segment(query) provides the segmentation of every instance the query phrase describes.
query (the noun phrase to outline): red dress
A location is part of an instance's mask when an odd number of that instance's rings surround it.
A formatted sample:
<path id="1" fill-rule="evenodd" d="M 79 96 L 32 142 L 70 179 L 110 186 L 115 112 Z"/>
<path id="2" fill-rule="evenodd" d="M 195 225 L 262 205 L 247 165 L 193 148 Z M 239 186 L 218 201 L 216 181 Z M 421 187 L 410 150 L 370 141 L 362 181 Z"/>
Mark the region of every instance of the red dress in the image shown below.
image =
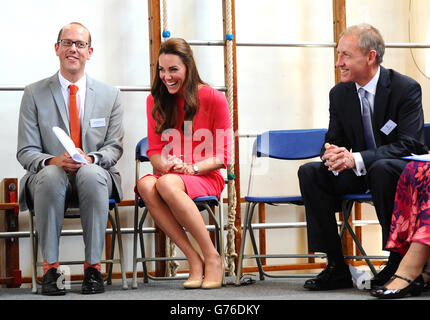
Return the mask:
<path id="1" fill-rule="evenodd" d="M 430 246 L 430 162 L 411 161 L 405 168 L 400 177 L 398 182 L 395 199 L 395 203 L 390 232 L 390 236 L 385 249 L 400 252 L 403 256 L 407 251 L 411 242 L 418 242 Z"/>
<path id="2" fill-rule="evenodd" d="M 170 129 L 162 134 L 155 133 L 155 121 L 152 116 L 152 111 L 154 104 L 152 95 L 148 95 L 147 102 L 148 136 L 148 145 L 147 156 L 150 157 L 155 154 L 169 154 L 181 157 L 184 162 L 188 164 L 196 163 L 204 160 L 208 158 L 217 157 L 226 167 L 230 158 L 231 139 L 232 135 L 229 113 L 228 104 L 224 94 L 204 84 L 199 90 L 199 107 L 192 122 L 188 121 L 184 123 L 184 98 L 177 98 L 178 116 L 178 124 L 175 129 Z M 218 169 L 203 175 L 195 175 L 177 174 L 183 181 L 185 185 L 187 194 L 193 199 L 197 197 L 206 196 L 215 196 L 219 197 L 225 185 L 225 180 Z M 154 176 L 161 177 L 159 173 Z"/>

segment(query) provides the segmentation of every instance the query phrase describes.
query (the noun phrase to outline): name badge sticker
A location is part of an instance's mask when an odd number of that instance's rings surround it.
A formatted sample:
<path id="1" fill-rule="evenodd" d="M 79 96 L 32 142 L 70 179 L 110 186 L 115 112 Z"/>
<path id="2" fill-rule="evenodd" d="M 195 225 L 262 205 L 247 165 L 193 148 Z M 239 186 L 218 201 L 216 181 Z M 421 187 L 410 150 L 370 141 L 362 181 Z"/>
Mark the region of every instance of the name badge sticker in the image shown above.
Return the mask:
<path id="1" fill-rule="evenodd" d="M 388 120 L 386 124 L 380 129 L 385 135 L 389 135 L 392 131 L 397 125 L 396 123 L 391 120 Z"/>
<path id="2" fill-rule="evenodd" d="M 104 127 L 106 126 L 106 123 L 105 118 L 99 118 L 95 119 L 90 119 L 90 124 L 91 128 Z"/>

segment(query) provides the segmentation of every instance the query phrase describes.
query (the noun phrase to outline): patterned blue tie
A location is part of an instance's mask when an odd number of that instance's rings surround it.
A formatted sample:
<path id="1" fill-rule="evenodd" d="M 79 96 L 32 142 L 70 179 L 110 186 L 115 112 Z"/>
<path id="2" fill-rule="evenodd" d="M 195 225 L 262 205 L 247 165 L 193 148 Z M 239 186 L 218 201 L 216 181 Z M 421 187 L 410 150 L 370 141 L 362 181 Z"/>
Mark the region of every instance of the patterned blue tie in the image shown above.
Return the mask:
<path id="1" fill-rule="evenodd" d="M 363 88 L 359 88 L 358 92 L 360 96 L 362 105 L 362 121 L 364 130 L 364 134 L 366 145 L 368 149 L 375 149 L 376 145 L 373 133 L 372 124 L 370 105 L 369 101 L 366 97 L 366 92 Z"/>

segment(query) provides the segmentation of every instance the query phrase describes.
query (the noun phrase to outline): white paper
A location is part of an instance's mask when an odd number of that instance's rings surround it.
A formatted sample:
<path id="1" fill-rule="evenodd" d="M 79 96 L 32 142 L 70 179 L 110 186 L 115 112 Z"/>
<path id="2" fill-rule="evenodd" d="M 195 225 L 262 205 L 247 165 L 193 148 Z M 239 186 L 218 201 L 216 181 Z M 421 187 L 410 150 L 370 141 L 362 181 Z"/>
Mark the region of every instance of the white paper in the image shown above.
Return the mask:
<path id="1" fill-rule="evenodd" d="M 402 157 L 402 159 L 410 160 L 421 161 L 430 162 L 430 154 L 426 154 L 418 155 L 413 154 L 410 156 Z"/>
<path id="2" fill-rule="evenodd" d="M 66 150 L 72 158 L 75 161 L 81 163 L 88 164 L 87 160 L 85 159 L 83 155 L 79 153 L 75 146 L 73 141 L 71 139 L 61 128 L 54 126 L 52 129 L 55 134 Z"/>

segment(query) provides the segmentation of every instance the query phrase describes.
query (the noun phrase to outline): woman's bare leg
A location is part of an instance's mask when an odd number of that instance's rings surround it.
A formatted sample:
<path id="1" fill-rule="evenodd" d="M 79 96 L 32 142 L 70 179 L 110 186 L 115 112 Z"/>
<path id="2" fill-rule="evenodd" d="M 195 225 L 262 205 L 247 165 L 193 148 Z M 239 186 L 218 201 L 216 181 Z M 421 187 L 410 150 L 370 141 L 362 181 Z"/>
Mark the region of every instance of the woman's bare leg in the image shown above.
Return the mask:
<path id="1" fill-rule="evenodd" d="M 397 275 L 404 277 L 411 280 L 414 280 L 422 273 L 424 266 L 429 259 L 430 255 L 430 246 L 417 242 L 412 242 L 407 252 L 403 258 L 396 272 Z M 402 289 L 409 285 L 406 281 L 399 279 L 395 279 L 388 283 L 385 287 L 389 289 Z"/>
<path id="2" fill-rule="evenodd" d="M 192 245 L 188 237 L 181 226 L 175 218 L 167 204 L 160 196 L 156 186 L 155 188 L 158 179 L 152 176 L 148 176 L 140 180 L 137 185 L 138 191 L 145 203 L 152 217 L 158 225 L 181 250 L 187 258 L 190 266 L 189 280 L 198 280 L 202 279 L 204 270 L 203 269 L 203 263 L 199 254 Z"/>
<path id="3" fill-rule="evenodd" d="M 168 174 L 160 178 L 156 184 L 156 188 L 161 196 L 167 204 L 173 214 L 178 222 L 182 226 L 192 235 L 199 245 L 203 255 L 205 264 L 205 281 L 218 282 L 222 280 L 223 273 L 221 259 L 211 240 L 203 219 L 197 207 L 191 198 L 186 194 L 185 186 L 182 179 L 178 175 Z M 191 269 L 193 267 L 190 262 Z"/>

